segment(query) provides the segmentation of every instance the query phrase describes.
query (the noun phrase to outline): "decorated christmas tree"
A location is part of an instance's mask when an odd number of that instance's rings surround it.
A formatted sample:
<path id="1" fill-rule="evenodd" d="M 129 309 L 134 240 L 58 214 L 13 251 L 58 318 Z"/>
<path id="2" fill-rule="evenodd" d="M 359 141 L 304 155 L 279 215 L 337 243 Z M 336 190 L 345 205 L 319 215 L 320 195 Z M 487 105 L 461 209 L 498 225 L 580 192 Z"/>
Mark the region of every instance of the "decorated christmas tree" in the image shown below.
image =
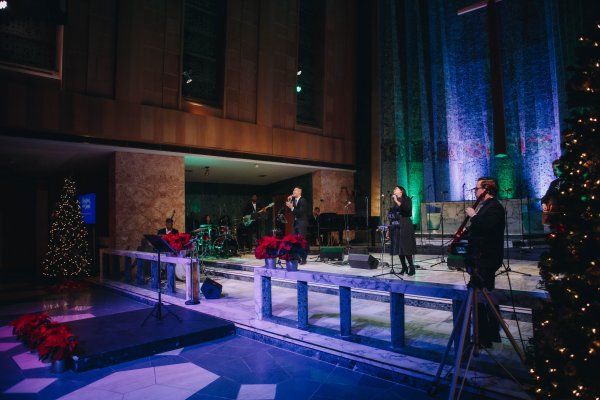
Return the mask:
<path id="1" fill-rule="evenodd" d="M 600 284 L 600 203 L 599 199 L 600 177 L 600 74 L 600 23 L 591 34 L 579 37 L 580 45 L 577 50 L 577 65 L 571 68 L 572 76 L 567 86 L 568 98 L 571 115 L 562 141 L 563 153 L 560 159 L 562 178 L 558 198 L 558 213 L 552 223 L 552 231 L 548 237 L 550 250 L 541 257 L 540 272 L 551 300 L 542 307 L 539 321 L 534 325 L 536 359 L 535 367 L 531 371 L 536 380 L 535 394 L 540 398 L 569 399 L 600 399 Z"/>
<path id="2" fill-rule="evenodd" d="M 88 233 L 84 223 L 80 204 L 76 194 L 75 182 L 67 177 L 64 182 L 64 186 L 55 210 L 52 215 L 51 228 L 49 234 L 49 241 L 47 253 L 42 265 L 42 274 L 47 277 L 67 279 L 72 278 L 88 276 L 91 264 L 90 259 L 88 239 Z"/>

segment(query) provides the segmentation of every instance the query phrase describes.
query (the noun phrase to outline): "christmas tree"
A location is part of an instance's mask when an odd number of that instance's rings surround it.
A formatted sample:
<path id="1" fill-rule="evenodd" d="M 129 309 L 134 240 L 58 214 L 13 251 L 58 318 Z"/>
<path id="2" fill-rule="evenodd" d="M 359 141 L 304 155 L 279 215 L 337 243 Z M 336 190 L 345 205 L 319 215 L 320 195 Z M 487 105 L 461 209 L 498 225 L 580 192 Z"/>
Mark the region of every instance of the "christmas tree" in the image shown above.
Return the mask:
<path id="1" fill-rule="evenodd" d="M 44 276 L 62 279 L 89 276 L 89 272 L 91 263 L 89 254 L 88 233 L 83 220 L 80 203 L 76 195 L 75 181 L 66 177 L 61 195 L 56 208 L 52 215 L 52 222 L 49 237 L 49 241 L 47 253 L 42 265 L 42 272 Z"/>
<path id="2" fill-rule="evenodd" d="M 563 133 L 563 154 L 560 159 L 562 178 L 558 199 L 558 211 L 548 238 L 550 250 L 542 256 L 539 266 L 541 275 L 551 300 L 542 307 L 539 321 L 534 324 L 535 336 L 536 365 L 531 371 L 536 380 L 535 392 L 538 398 L 573 399 L 600 399 L 600 393 L 600 303 L 600 209 L 599 195 L 600 179 L 600 127 L 598 123 L 600 116 L 600 23 L 590 35 L 578 37 L 580 45 L 577 50 L 577 66 L 571 68 L 572 76 L 567 87 L 568 101 L 571 112 L 567 131 Z"/>

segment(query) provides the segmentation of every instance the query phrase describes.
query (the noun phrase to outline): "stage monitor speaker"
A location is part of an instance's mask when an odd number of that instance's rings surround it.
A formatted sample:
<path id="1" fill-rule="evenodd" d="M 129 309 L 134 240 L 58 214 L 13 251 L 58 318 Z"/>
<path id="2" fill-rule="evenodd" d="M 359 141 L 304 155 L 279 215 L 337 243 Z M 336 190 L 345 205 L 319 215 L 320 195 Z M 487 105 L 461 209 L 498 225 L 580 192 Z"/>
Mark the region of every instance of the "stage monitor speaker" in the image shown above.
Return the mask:
<path id="1" fill-rule="evenodd" d="M 352 268 L 370 269 L 376 269 L 380 261 L 371 255 L 363 254 L 349 254 L 348 262 Z"/>
<path id="2" fill-rule="evenodd" d="M 215 281 L 207 277 L 201 287 L 201 291 L 206 299 L 218 299 L 221 297 L 222 289 L 222 285 Z"/>
<path id="3" fill-rule="evenodd" d="M 342 247 L 321 247 L 319 251 L 319 258 L 321 261 L 326 260 L 337 260 L 342 261 L 343 259 L 343 254 L 344 248 Z"/>

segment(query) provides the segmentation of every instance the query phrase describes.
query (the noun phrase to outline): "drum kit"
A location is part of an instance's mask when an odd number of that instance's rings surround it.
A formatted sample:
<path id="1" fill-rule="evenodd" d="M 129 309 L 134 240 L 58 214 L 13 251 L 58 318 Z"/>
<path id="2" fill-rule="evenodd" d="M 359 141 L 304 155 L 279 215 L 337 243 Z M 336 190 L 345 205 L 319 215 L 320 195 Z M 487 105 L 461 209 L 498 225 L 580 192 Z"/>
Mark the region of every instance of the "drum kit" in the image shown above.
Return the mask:
<path id="1" fill-rule="evenodd" d="M 209 257 L 221 257 L 225 258 L 237 255 L 239 246 L 236 238 L 235 231 L 229 228 L 229 226 L 223 225 L 204 224 L 197 229 L 192 231 L 191 234 L 195 235 L 191 241 L 195 243 L 194 250 L 197 256 L 202 258 Z"/>

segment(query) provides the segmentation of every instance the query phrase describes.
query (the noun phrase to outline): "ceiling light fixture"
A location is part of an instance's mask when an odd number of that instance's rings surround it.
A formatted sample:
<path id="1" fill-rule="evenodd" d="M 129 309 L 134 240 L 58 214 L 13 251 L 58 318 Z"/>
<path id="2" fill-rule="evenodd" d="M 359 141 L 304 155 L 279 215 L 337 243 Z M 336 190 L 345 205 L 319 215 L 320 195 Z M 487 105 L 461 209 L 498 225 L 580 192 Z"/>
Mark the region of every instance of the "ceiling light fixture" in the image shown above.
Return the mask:
<path id="1" fill-rule="evenodd" d="M 189 71 L 185 71 L 183 72 L 183 76 L 185 80 L 185 83 L 188 84 L 192 82 L 193 81 L 192 76 L 192 70 L 190 69 Z"/>

